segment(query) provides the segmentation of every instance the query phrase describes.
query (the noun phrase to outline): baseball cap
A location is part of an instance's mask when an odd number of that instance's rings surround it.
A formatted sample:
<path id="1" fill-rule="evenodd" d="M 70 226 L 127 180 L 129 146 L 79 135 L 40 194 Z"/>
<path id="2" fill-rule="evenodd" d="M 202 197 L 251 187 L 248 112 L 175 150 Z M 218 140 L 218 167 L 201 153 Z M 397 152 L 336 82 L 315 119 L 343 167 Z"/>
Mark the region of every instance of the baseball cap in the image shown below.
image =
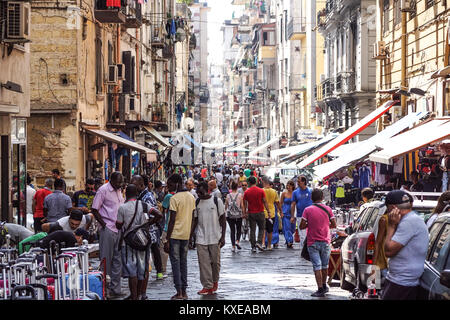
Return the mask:
<path id="1" fill-rule="evenodd" d="M 386 196 L 385 200 L 385 204 L 387 205 L 391 204 L 392 205 L 396 205 L 411 202 L 412 204 L 413 200 L 412 196 L 408 193 L 402 190 L 394 190 L 389 192 Z"/>

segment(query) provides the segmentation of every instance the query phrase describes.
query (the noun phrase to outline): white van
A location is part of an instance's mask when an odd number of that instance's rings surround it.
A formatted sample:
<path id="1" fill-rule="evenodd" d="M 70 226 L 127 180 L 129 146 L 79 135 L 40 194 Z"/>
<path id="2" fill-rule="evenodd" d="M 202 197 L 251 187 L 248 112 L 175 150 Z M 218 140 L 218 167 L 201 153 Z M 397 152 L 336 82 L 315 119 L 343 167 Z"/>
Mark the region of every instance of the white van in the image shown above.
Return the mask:
<path id="1" fill-rule="evenodd" d="M 301 174 L 302 174 L 302 170 L 294 166 L 281 166 L 279 167 L 272 167 L 268 168 L 265 174 L 267 176 L 273 181 L 274 181 L 275 175 L 279 174 L 280 181 L 281 185 L 281 189 L 284 190 L 286 185 L 288 181 Z"/>

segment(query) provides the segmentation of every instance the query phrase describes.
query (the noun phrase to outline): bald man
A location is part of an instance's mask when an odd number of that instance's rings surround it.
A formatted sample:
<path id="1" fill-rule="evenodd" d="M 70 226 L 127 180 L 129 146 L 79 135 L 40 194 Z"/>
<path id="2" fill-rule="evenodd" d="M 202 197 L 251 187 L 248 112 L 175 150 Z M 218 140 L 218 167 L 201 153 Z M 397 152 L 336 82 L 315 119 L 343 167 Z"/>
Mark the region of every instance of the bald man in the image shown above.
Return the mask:
<path id="1" fill-rule="evenodd" d="M 212 196 L 216 196 L 217 198 L 222 199 L 222 195 L 220 191 L 217 187 L 216 180 L 213 179 L 208 182 L 208 191 Z"/>

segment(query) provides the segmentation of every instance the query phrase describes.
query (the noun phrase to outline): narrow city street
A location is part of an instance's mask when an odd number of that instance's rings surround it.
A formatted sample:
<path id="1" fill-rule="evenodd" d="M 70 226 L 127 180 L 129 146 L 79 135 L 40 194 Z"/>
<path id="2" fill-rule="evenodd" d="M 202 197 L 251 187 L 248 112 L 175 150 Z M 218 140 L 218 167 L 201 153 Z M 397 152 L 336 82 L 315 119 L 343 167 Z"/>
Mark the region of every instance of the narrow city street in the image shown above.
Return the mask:
<path id="1" fill-rule="evenodd" d="M 285 249 L 283 236 L 280 237 L 280 246 L 270 251 L 252 253 L 249 241 L 241 241 L 242 250 L 232 253 L 229 238 L 229 234 L 227 231 L 227 242 L 221 251 L 221 268 L 218 294 L 207 296 L 202 296 L 197 294 L 201 287 L 197 254 L 195 250 L 188 250 L 188 286 L 187 293 L 190 300 L 312 300 L 348 300 L 350 293 L 339 288 L 339 280 L 332 280 L 329 293 L 324 298 L 314 298 L 310 295 L 317 290 L 311 263 L 301 258 L 299 244 L 295 242 L 294 249 Z M 170 260 L 167 267 L 168 277 L 163 280 L 156 280 L 156 271 L 152 270 L 147 291 L 147 295 L 150 300 L 168 300 L 175 292 L 172 275 Z M 127 280 L 122 280 L 122 291 L 128 293 L 128 284 Z"/>

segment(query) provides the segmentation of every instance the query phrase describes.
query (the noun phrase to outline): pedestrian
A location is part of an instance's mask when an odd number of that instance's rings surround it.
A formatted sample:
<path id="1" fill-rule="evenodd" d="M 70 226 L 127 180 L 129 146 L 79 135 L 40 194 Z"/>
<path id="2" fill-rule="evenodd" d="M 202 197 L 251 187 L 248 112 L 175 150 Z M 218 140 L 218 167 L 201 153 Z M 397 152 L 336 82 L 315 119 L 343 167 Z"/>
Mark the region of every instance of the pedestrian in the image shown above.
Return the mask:
<path id="1" fill-rule="evenodd" d="M 289 180 L 286 185 L 286 190 L 281 194 L 282 212 L 281 210 L 282 222 L 282 228 L 285 240 L 286 245 L 288 249 L 293 249 L 293 244 L 294 240 L 293 235 L 296 226 L 295 223 L 296 219 L 291 213 L 292 196 L 295 188 L 295 184 L 293 180 Z"/>
<path id="2" fill-rule="evenodd" d="M 195 189 L 195 180 L 193 178 L 189 178 L 186 183 L 186 187 L 189 191 L 194 197 L 196 200 L 198 197 L 198 196 Z"/>
<path id="3" fill-rule="evenodd" d="M 241 251 L 240 241 L 242 224 L 242 219 L 244 207 L 243 200 L 243 195 L 237 191 L 238 184 L 236 181 L 232 181 L 231 186 L 231 193 L 227 194 L 225 205 L 226 219 L 230 228 L 230 238 L 232 246 L 232 252 L 236 252 L 236 248 Z"/>
<path id="4" fill-rule="evenodd" d="M 243 196 L 245 192 L 248 188 L 248 183 L 246 179 L 244 182 L 240 182 L 239 185 L 238 192 L 242 194 Z"/>
<path id="5" fill-rule="evenodd" d="M 214 176 L 217 182 L 217 186 L 218 186 L 220 190 L 220 188 L 222 185 L 222 184 L 224 177 L 219 168 L 216 168 Z"/>
<path id="6" fill-rule="evenodd" d="M 412 184 L 410 188 L 410 191 L 413 192 L 422 192 L 424 191 L 424 187 L 423 183 L 419 180 L 419 172 L 415 171 L 414 171 L 409 175 L 411 176 Z"/>
<path id="7" fill-rule="evenodd" d="M 30 175 L 27 172 L 27 178 L 26 197 L 26 214 L 32 216 L 34 211 L 33 208 L 33 200 L 36 193 L 36 191 L 32 186 L 31 182 L 32 182 Z"/>
<path id="8" fill-rule="evenodd" d="M 326 284 L 328 269 L 329 259 L 331 251 L 330 243 L 331 241 L 330 228 L 336 228 L 336 221 L 331 208 L 323 204 L 323 193 L 321 189 L 316 188 L 311 193 L 312 205 L 305 208 L 301 219 L 300 228 L 303 230 L 307 228 L 307 248 L 313 267 L 315 277 L 318 288 L 319 289 L 310 296 L 317 297 L 323 297 L 330 290 Z"/>
<path id="9" fill-rule="evenodd" d="M 176 173 L 169 177 L 168 182 L 176 184 L 176 193 L 170 199 L 169 215 L 170 214 L 167 232 L 166 241 L 164 247 L 165 252 L 169 254 L 172 267 L 172 271 L 175 288 L 177 292 L 171 299 L 176 300 L 183 300 L 188 299 L 186 289 L 188 285 L 187 278 L 187 264 L 188 244 L 191 232 L 192 220 L 195 208 L 195 199 L 189 191 L 184 188 L 181 176 Z"/>
<path id="10" fill-rule="evenodd" d="M 67 191 L 66 183 L 64 179 L 62 179 L 60 173 L 59 169 L 56 168 L 52 170 L 52 176 L 55 181 L 58 179 L 62 180 L 63 184 L 63 189 L 62 189 L 65 194 Z"/>
<path id="11" fill-rule="evenodd" d="M 271 187 L 269 178 L 266 175 L 262 178 L 265 195 L 269 210 L 264 209 L 265 219 L 265 231 L 267 234 L 267 248 L 270 252 L 272 249 L 272 239 L 274 226 L 276 217 L 275 212 L 275 206 L 277 206 L 278 212 L 282 212 L 281 207 L 277 192 Z M 265 239 L 264 235 L 262 239 Z"/>
<path id="12" fill-rule="evenodd" d="M 147 250 L 136 250 L 129 246 L 126 241 L 122 241 L 120 248 L 122 263 L 122 276 L 128 280 L 130 296 L 124 300 L 147 300 L 146 291 L 148 282 L 150 250 L 147 246 Z M 121 231 L 121 235 L 122 239 L 126 237 L 130 231 L 141 225 L 147 223 L 151 225 L 157 222 L 162 216 L 160 212 L 154 207 L 147 205 L 147 203 L 138 199 L 138 187 L 131 182 L 126 188 L 126 202 L 119 206 L 116 223 L 116 228 Z M 137 180 L 135 175 L 132 179 Z"/>
<path id="13" fill-rule="evenodd" d="M 432 214 L 428 219 L 426 222 L 427 228 L 430 229 L 433 223 L 438 217 L 440 213 L 446 212 L 449 210 L 450 206 L 450 191 L 446 191 L 442 193 L 438 199 L 438 202 Z"/>
<path id="14" fill-rule="evenodd" d="M 217 186 L 216 180 L 212 179 L 208 182 L 208 191 L 210 194 L 219 198 L 222 198 L 222 196 L 221 192 Z"/>
<path id="15" fill-rule="evenodd" d="M 90 226 L 94 220 L 94 216 L 91 214 L 83 214 L 82 210 L 74 209 L 70 211 L 70 215 L 62 218 L 52 223 L 46 223 L 42 224 L 42 231 L 45 232 L 50 233 L 54 230 L 62 230 L 72 232 L 80 228 L 88 230 Z"/>
<path id="16" fill-rule="evenodd" d="M 242 183 L 247 181 L 247 178 L 244 174 L 243 170 L 240 170 L 239 173 L 239 182 Z"/>
<path id="17" fill-rule="evenodd" d="M 164 250 L 164 244 L 167 240 L 167 232 L 170 214 L 169 211 L 170 203 L 170 199 L 176 192 L 176 184 L 172 182 L 171 184 L 168 180 L 167 187 L 167 193 L 164 198 L 162 204 L 163 212 L 162 210 L 163 217 L 162 221 L 163 225 L 163 231 L 161 236 L 160 247 L 160 251 L 162 263 L 162 268 L 163 278 L 167 277 L 167 263 L 169 255 Z"/>
<path id="18" fill-rule="evenodd" d="M 156 198 L 157 202 L 158 202 L 162 203 L 164 199 L 165 196 L 164 187 L 163 183 L 159 180 L 157 180 L 154 185 L 155 187 Z"/>
<path id="19" fill-rule="evenodd" d="M 312 192 L 311 188 L 307 187 L 307 178 L 301 174 L 297 179 L 298 188 L 294 191 L 292 196 L 291 211 L 291 217 L 295 217 L 295 209 L 296 211 L 296 215 L 297 225 L 296 232 L 298 232 L 300 239 L 300 248 L 303 248 L 304 243 L 303 243 L 306 236 L 306 230 L 302 230 L 299 228 L 301 221 L 301 219 L 304 209 L 312 205 L 311 192 Z"/>
<path id="20" fill-rule="evenodd" d="M 122 269 L 121 256 L 118 245 L 119 243 L 119 231 L 116 225 L 118 210 L 120 205 L 124 203 L 124 199 L 121 191 L 123 182 L 123 177 L 121 173 L 116 171 L 111 174 L 110 181 L 99 188 L 93 201 L 92 208 L 92 212 L 100 225 L 99 232 L 99 245 L 100 261 L 106 260 L 106 272 L 111 279 L 107 289 L 107 298 L 117 298 L 123 296 L 121 292 L 121 273 Z"/>
<path id="21" fill-rule="evenodd" d="M 138 175 L 134 175 L 131 180 L 131 184 L 135 185 L 137 189 L 138 195 L 137 200 L 141 201 L 146 204 L 151 209 L 155 209 L 159 211 L 155 197 L 153 192 L 149 191 L 147 187 L 148 184 L 143 177 Z M 159 241 L 161 234 L 158 224 L 152 224 L 149 229 L 152 234 L 153 232 L 153 237 L 156 241 L 152 242 L 150 248 L 154 263 L 157 274 L 156 278 L 161 281 L 164 277 L 162 270 L 162 265 L 161 256 L 159 248 Z M 148 281 L 148 279 L 145 280 Z"/>
<path id="22" fill-rule="evenodd" d="M 422 218 L 420 217 L 412 210 L 413 200 L 412 196 L 406 192 L 401 190 L 390 191 L 386 196 L 385 201 L 388 213 L 388 224 L 385 245 L 385 253 L 389 260 L 385 286 L 382 296 L 382 300 L 415 300 L 418 298 L 419 286 L 419 280 L 424 270 L 424 266 L 429 242 L 429 236 L 427 227 Z"/>
<path id="23" fill-rule="evenodd" d="M 48 195 L 52 193 L 53 179 L 49 179 L 51 178 L 45 180 L 45 187 L 37 191 L 36 192 L 34 196 L 33 203 L 33 213 L 34 227 L 35 233 L 41 232 L 42 230 L 42 225 L 44 217 L 44 200 Z"/>
<path id="24" fill-rule="evenodd" d="M 90 212 L 91 210 L 92 204 L 96 194 L 94 190 L 95 186 L 95 180 L 91 178 L 90 178 L 86 180 L 86 181 L 84 190 L 80 190 L 75 192 L 72 199 L 72 204 L 74 209 L 78 209 L 82 211 L 82 212 L 86 214 Z"/>
<path id="25" fill-rule="evenodd" d="M 244 201 L 244 218 L 248 218 L 250 226 L 250 240 L 252 248 L 252 253 L 256 252 L 256 247 L 261 251 L 265 251 L 262 245 L 263 241 L 263 237 L 265 226 L 265 222 L 264 207 L 268 211 L 270 211 L 268 207 L 264 190 L 256 186 L 256 178 L 251 176 L 248 180 L 250 187 L 245 191 L 243 199 Z M 258 226 L 258 238 L 257 241 L 255 235 L 256 231 L 256 226 Z"/>
<path id="26" fill-rule="evenodd" d="M 200 274 L 200 280 L 203 287 L 198 293 L 200 295 L 208 295 L 213 294 L 217 291 L 218 287 L 220 268 L 220 250 L 225 244 L 226 221 L 224 211 L 224 206 L 222 200 L 213 195 L 208 193 L 208 185 L 205 181 L 198 185 L 198 193 L 199 197 L 196 203 L 196 209 L 194 215 L 194 220 L 192 228 L 192 234 L 196 229 L 197 239 L 197 251 Z"/>
<path id="27" fill-rule="evenodd" d="M 71 198 L 67 195 L 63 193 L 64 184 L 62 179 L 56 179 L 54 182 L 54 192 L 45 197 L 44 201 L 43 210 L 44 215 L 46 222 L 55 222 L 61 218 L 67 216 L 70 212 L 72 208 L 72 202 Z"/>

